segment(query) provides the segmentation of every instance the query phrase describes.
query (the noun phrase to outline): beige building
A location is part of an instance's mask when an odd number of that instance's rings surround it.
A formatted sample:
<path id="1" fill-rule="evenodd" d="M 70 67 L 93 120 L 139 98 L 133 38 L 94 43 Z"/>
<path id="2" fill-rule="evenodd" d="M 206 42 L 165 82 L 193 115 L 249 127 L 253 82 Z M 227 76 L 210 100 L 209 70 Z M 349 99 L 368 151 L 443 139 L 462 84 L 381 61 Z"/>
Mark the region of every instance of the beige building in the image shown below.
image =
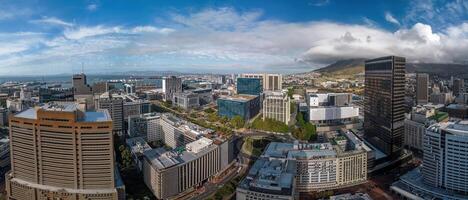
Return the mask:
<path id="1" fill-rule="evenodd" d="M 263 87 L 263 90 L 266 91 L 270 90 L 271 91 L 277 91 L 282 89 L 282 75 L 280 74 L 268 74 L 264 73 L 266 74 L 241 74 L 241 77 L 244 78 L 257 78 L 261 79 Z"/>
<path id="2" fill-rule="evenodd" d="M 183 148 L 179 148 L 175 150 L 169 151 L 162 148 L 152 150 L 144 152 L 143 170 L 144 182 L 158 199 L 171 199 L 183 194 L 191 191 L 213 177 L 227 167 L 232 160 L 229 159 L 229 147 L 228 142 L 223 142 L 215 141 L 204 137 L 188 144 Z"/>
<path id="3" fill-rule="evenodd" d="M 263 119 L 272 119 L 283 122 L 283 123 L 287 124 L 289 123 L 291 114 L 290 113 L 290 100 L 288 96 L 285 92 L 284 92 L 265 91 L 265 96 L 263 102 Z"/>
<path id="4" fill-rule="evenodd" d="M 87 112 L 78 109 L 78 104 L 71 102 L 47 103 L 41 107 L 31 108 L 14 115 L 10 120 L 11 171 L 6 178 L 6 191 L 9 199 L 22 200 L 47 199 L 68 200 L 103 199 L 116 200 L 125 198 L 123 186 L 119 180 L 119 175 L 114 170 L 114 155 L 112 129 L 112 121 L 107 111 Z"/>

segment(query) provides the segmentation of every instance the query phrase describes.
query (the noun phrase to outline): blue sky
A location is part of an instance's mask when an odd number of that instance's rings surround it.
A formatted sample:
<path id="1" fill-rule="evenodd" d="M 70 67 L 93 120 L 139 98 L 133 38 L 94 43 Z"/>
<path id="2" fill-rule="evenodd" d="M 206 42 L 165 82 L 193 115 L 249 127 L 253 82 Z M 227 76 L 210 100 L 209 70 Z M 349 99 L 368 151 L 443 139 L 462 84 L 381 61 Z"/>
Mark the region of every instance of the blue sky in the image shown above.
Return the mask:
<path id="1" fill-rule="evenodd" d="M 0 75 L 40 75 L 79 72 L 83 63 L 88 73 L 145 70 L 172 70 L 184 72 L 215 72 L 222 73 L 245 72 L 276 72 L 285 73 L 309 71 L 341 59 L 356 58 L 369 58 L 393 54 L 405 56 L 412 62 L 468 63 L 468 1 L 436 1 L 426 0 L 406 1 L 402 0 L 386 1 L 305 0 L 285 1 L 276 0 L 214 1 L 175 1 L 126 0 L 42 1 L 0 0 Z"/>

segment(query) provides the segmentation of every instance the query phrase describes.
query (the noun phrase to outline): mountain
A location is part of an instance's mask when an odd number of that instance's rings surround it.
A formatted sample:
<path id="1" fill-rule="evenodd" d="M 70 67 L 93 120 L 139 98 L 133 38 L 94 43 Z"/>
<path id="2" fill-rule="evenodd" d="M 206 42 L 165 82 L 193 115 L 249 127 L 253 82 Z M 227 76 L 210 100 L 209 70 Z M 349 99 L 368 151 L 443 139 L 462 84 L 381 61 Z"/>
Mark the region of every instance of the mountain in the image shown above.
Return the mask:
<path id="1" fill-rule="evenodd" d="M 364 71 L 364 63 L 365 59 L 361 58 L 357 58 L 355 59 L 339 60 L 334 63 L 322 68 L 316 70 L 313 72 L 318 72 L 323 74 L 336 75 L 334 76 L 349 75 L 353 75 L 361 73 L 365 72 Z"/>
<path id="2" fill-rule="evenodd" d="M 407 73 L 426 73 L 434 75 L 442 76 L 447 77 L 453 76 L 468 77 L 468 64 L 459 64 L 437 63 L 406 63 L 406 69 Z M 327 74 L 333 76 L 352 76 L 360 73 L 364 73 L 364 65 L 365 59 L 358 58 L 356 59 L 339 60 L 334 63 L 319 69 L 313 71 L 318 72 L 323 74 Z"/>

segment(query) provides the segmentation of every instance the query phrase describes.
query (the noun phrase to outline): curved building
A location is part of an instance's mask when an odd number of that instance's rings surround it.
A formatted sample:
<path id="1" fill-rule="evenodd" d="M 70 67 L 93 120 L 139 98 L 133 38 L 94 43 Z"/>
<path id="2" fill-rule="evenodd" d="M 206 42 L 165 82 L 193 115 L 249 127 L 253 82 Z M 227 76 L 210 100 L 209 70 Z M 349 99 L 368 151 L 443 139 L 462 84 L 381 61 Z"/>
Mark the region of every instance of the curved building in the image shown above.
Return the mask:
<path id="1" fill-rule="evenodd" d="M 37 108 L 32 108 L 17 114 L 10 119 L 11 172 L 7 176 L 6 188 L 9 199 L 25 200 L 36 199 L 118 199 L 118 189 L 116 189 L 116 174 L 114 170 L 114 155 L 112 129 L 112 121 L 107 111 L 91 112 L 80 111 L 77 103 L 67 103 L 50 103 Z"/>

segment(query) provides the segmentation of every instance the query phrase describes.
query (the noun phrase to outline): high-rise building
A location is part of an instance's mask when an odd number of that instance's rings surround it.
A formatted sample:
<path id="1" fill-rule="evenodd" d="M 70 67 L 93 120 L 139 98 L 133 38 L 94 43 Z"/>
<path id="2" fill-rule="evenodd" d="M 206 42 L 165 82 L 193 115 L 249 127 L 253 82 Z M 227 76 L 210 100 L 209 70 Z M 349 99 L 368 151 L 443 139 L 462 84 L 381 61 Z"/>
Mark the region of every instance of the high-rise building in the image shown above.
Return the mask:
<path id="1" fill-rule="evenodd" d="M 453 94 L 455 97 L 463 93 L 464 93 L 464 79 L 454 79 L 453 82 Z"/>
<path id="2" fill-rule="evenodd" d="M 115 170 L 112 128 L 112 120 L 107 111 L 87 112 L 78 109 L 78 104 L 71 102 L 47 103 L 40 108 L 31 108 L 14 115 L 10 120 L 11 156 L 11 172 L 7 175 L 6 190 L 9 199 L 27 200 L 52 199 L 102 199 L 117 200 L 121 194 L 123 187 Z"/>
<path id="3" fill-rule="evenodd" d="M 115 97 L 111 94 L 106 92 L 98 97 L 95 104 L 97 109 L 103 109 L 108 110 L 113 122 L 113 129 L 114 133 L 122 133 L 122 132 L 124 128 L 124 99 L 119 96 L 115 96 Z"/>
<path id="4" fill-rule="evenodd" d="M 428 102 L 428 96 L 429 76 L 428 74 L 418 73 L 416 79 L 416 103 L 421 105 L 422 104 L 427 104 Z"/>
<path id="5" fill-rule="evenodd" d="M 260 95 L 262 92 L 262 84 L 260 79 L 258 78 L 237 78 L 237 94 L 252 95 Z"/>
<path id="6" fill-rule="evenodd" d="M 282 88 L 282 75 L 280 74 L 241 74 L 241 77 L 244 78 L 257 78 L 261 79 L 261 83 L 263 87 L 263 90 L 266 91 L 270 90 L 272 91 L 281 90 Z"/>
<path id="7" fill-rule="evenodd" d="M 468 186 L 466 183 L 468 176 L 468 121 L 464 121 L 450 122 L 435 124 L 429 127 L 424 137 L 424 149 L 422 171 L 424 183 L 434 187 L 445 188 L 443 189 L 466 195 L 468 194 Z"/>
<path id="8" fill-rule="evenodd" d="M 405 57 L 389 56 L 365 61 L 365 111 L 364 122 L 365 138 L 372 144 L 387 155 L 391 157 L 398 156 L 402 149 L 403 143 L 405 103 L 404 99 L 405 95 Z"/>
<path id="9" fill-rule="evenodd" d="M 77 74 L 73 75 L 72 84 L 72 85 L 74 89 L 74 95 L 91 95 L 92 93 L 92 87 L 88 84 L 87 83 L 87 79 L 85 74 L 83 73 L 79 73 L 81 74 Z"/>
<path id="10" fill-rule="evenodd" d="M 228 96 L 217 99 L 218 111 L 218 116 L 232 118 L 236 116 L 241 116 L 244 120 L 248 120 L 252 118 L 258 114 L 260 110 L 260 100 L 259 96 L 251 95 L 239 95 L 235 96 Z"/>
<path id="11" fill-rule="evenodd" d="M 8 114 L 9 112 L 7 108 L 0 108 L 0 127 L 7 126 L 8 122 Z"/>
<path id="12" fill-rule="evenodd" d="M 165 77 L 162 81 L 162 89 L 164 94 L 164 100 L 167 101 L 172 101 L 173 95 L 173 94 L 178 92 L 182 92 L 182 79 L 174 76 L 169 76 L 171 77 Z"/>
<path id="13" fill-rule="evenodd" d="M 290 99 L 288 95 L 284 92 L 271 91 L 267 91 L 264 98 L 263 105 L 263 119 L 272 119 L 288 124 L 290 120 L 291 113 L 290 112 Z"/>

